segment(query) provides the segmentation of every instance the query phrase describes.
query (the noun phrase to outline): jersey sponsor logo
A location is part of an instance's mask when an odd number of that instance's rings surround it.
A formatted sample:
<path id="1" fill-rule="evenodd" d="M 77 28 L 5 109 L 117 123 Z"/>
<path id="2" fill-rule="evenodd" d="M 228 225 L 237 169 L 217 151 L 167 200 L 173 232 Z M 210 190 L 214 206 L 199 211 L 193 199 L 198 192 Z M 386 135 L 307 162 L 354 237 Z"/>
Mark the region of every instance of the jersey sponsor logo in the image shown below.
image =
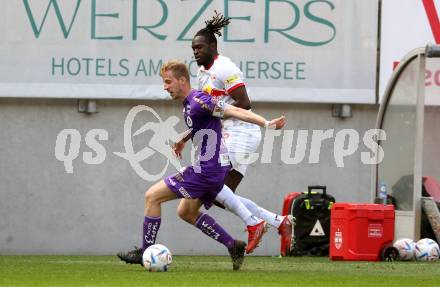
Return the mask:
<path id="1" fill-rule="evenodd" d="M 189 127 L 191 128 L 193 125 L 193 123 L 191 117 L 187 116 L 186 115 L 185 119 L 188 126 Z"/>
<path id="2" fill-rule="evenodd" d="M 237 75 L 233 75 L 231 76 L 225 80 L 226 85 L 227 84 L 231 84 L 235 83 L 239 80 L 239 76 Z"/>
<path id="3" fill-rule="evenodd" d="M 199 98 L 198 97 L 194 97 L 194 101 L 198 103 L 202 108 L 206 110 L 211 111 L 211 110 L 208 105 Z"/>
<path id="4" fill-rule="evenodd" d="M 217 89 L 212 89 L 210 95 L 213 97 L 218 97 L 225 96 L 227 95 L 226 91 Z"/>

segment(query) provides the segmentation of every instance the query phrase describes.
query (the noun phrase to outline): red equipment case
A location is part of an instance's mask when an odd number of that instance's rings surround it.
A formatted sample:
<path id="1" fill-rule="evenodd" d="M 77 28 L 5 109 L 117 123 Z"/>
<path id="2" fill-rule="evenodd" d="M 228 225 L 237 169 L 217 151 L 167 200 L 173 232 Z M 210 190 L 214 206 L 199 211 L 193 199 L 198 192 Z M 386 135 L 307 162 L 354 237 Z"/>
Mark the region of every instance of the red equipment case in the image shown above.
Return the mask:
<path id="1" fill-rule="evenodd" d="M 303 193 L 299 192 L 291 192 L 284 197 L 282 213 L 283 216 L 291 214 L 290 213 L 290 208 L 294 199 Z M 281 237 L 280 242 L 281 240 L 281 245 L 280 252 L 281 256 L 285 256 L 290 253 L 291 246 L 285 246 L 287 245 L 283 244 L 283 240 Z"/>
<path id="2" fill-rule="evenodd" d="M 355 260 L 378 261 L 382 259 L 383 253 L 392 243 L 394 239 L 394 230 L 395 214 L 393 205 L 373 204 L 335 203 L 332 208 L 331 213 L 330 242 L 330 250 L 329 255 L 332 260 Z"/>

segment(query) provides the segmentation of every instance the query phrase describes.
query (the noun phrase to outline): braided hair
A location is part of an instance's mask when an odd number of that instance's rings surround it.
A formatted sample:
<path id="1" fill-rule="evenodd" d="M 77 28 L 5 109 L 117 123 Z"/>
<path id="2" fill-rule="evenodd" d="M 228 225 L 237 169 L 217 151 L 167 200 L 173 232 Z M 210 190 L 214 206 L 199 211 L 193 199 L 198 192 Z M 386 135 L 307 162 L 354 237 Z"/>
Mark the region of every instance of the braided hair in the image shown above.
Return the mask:
<path id="1" fill-rule="evenodd" d="M 208 43 L 213 43 L 217 44 L 216 34 L 219 38 L 222 34 L 220 30 L 225 27 L 230 23 L 231 18 L 226 18 L 215 10 L 215 15 L 211 18 L 213 19 L 205 21 L 205 28 L 202 29 L 197 32 L 194 37 L 198 36 L 202 36 L 206 39 Z"/>

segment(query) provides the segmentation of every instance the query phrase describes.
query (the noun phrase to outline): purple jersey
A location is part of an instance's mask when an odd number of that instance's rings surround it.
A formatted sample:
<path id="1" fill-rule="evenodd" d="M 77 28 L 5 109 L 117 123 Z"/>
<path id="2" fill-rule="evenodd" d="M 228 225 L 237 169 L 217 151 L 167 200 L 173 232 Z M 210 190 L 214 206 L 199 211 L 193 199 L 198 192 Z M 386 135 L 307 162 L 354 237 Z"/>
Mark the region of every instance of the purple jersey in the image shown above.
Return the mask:
<path id="1" fill-rule="evenodd" d="M 191 136 L 195 150 L 195 161 L 193 165 L 176 174 L 165 179 L 167 186 L 180 197 L 189 198 L 197 198 L 201 199 L 207 209 L 210 207 L 223 186 L 224 179 L 230 168 L 230 162 L 226 147 L 222 139 L 220 115 L 222 116 L 224 109 L 223 103 L 218 101 L 214 98 L 200 91 L 192 90 L 182 103 L 184 107 L 183 111 L 186 124 L 191 131 Z"/>
<path id="2" fill-rule="evenodd" d="M 221 128 L 221 122 L 219 118 L 223 111 L 223 105 L 214 98 L 203 92 L 192 90 L 182 103 L 184 107 L 183 112 L 186 124 L 191 131 L 191 138 L 196 149 L 194 160 L 195 171 L 211 176 L 225 167 L 230 167 L 230 162 L 226 147 L 222 138 Z"/>

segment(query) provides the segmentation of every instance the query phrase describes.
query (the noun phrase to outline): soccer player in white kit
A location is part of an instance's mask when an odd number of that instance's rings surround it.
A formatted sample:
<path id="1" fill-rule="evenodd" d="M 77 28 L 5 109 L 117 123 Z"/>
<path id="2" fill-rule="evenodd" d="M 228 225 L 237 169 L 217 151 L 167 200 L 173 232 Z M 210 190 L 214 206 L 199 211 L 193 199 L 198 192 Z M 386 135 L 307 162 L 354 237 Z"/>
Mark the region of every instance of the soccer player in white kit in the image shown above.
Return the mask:
<path id="1" fill-rule="evenodd" d="M 203 91 L 229 104 L 245 109 L 250 109 L 251 105 L 241 71 L 230 59 L 218 53 L 216 35 L 221 36 L 220 30 L 229 24 L 230 20 L 215 12 L 215 16 L 211 20 L 205 21 L 206 26 L 196 33 L 192 41 L 192 47 L 194 56 L 199 68 L 197 76 L 198 85 L 198 89 Z M 232 166 L 231 170 L 226 177 L 225 182 L 224 189 L 234 192 L 244 176 L 248 165 L 243 160 L 247 155 L 255 152 L 261 140 L 261 131 L 259 126 L 241 121 L 236 119 L 225 119 L 223 123 L 222 133 L 225 140 Z M 295 219 L 291 216 L 282 216 L 269 211 L 259 206 L 254 202 L 246 198 L 236 195 L 249 211 L 257 217 L 262 219 L 272 226 L 274 226 L 285 242 L 286 246 L 291 246 L 292 232 Z M 226 198 L 223 198 L 221 204 L 231 196 L 231 192 L 224 192 Z"/>

